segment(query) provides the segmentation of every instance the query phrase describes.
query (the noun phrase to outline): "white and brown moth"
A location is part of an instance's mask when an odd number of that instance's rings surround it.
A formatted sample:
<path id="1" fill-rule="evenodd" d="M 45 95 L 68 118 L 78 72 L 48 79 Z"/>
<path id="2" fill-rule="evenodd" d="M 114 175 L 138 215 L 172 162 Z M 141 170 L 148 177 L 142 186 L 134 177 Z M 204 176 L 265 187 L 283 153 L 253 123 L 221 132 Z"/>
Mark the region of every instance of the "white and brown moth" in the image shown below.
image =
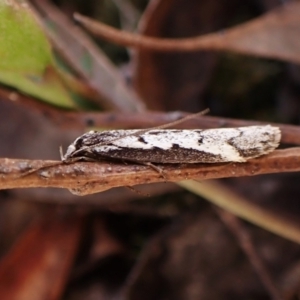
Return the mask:
<path id="1" fill-rule="evenodd" d="M 68 148 L 66 153 L 62 157 L 62 161 L 68 163 L 74 162 L 80 160 L 90 161 L 107 160 L 116 160 L 129 162 L 148 163 L 158 163 L 162 164 L 171 163 L 214 163 L 237 162 L 244 162 L 248 160 L 271 152 L 278 147 L 281 137 L 280 128 L 269 125 L 264 126 L 251 126 L 235 128 L 224 128 L 201 130 L 152 129 L 147 131 L 143 130 L 128 130 L 90 131 L 77 138 Z"/>

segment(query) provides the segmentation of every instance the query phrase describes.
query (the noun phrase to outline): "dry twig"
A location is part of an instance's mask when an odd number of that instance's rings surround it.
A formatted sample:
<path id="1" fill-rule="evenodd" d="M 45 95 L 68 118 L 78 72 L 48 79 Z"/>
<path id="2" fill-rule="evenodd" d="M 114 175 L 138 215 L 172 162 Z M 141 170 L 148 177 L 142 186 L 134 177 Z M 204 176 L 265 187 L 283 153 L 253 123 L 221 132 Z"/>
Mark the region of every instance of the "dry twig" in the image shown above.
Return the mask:
<path id="1" fill-rule="evenodd" d="M 292 148 L 288 149 L 275 151 L 269 155 L 251 160 L 245 163 L 210 164 L 168 165 L 160 165 L 164 173 L 164 179 L 160 174 L 149 167 L 135 164 L 130 164 L 106 162 L 92 163 L 94 162 L 77 162 L 73 164 L 65 164 L 58 162 L 52 161 L 0 159 L 0 183 L 1 189 L 23 188 L 36 187 L 51 187 L 66 188 L 72 190 L 75 194 L 82 195 L 90 194 L 121 186 L 133 186 L 138 184 L 168 181 L 175 182 L 190 179 L 196 179 L 201 180 L 217 178 L 248 176 L 271 173 L 293 172 L 300 171 L 300 148 Z"/>

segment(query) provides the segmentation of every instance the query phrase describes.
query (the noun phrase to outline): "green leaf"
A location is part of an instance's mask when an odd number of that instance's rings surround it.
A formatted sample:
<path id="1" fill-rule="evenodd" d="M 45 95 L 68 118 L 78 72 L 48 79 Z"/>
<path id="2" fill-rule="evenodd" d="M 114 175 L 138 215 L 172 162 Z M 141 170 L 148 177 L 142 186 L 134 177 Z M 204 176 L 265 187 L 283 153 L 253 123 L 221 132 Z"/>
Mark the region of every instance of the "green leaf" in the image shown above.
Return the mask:
<path id="1" fill-rule="evenodd" d="M 21 1 L 5 0 L 0 0 L 0 82 L 7 85 L 17 88 L 21 91 L 38 98 L 53 105 L 61 106 L 67 108 L 74 108 L 75 106 L 72 100 L 71 95 L 62 80 L 56 68 L 52 54 L 51 47 L 46 37 L 39 24 L 25 2 Z"/>

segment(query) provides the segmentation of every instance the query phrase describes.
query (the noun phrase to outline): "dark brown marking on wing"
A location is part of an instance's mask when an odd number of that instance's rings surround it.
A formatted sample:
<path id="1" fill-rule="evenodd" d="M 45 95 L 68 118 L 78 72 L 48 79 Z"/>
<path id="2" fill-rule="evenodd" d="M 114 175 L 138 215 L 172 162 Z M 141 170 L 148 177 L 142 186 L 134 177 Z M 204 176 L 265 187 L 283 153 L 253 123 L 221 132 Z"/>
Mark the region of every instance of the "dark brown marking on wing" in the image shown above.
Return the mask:
<path id="1" fill-rule="evenodd" d="M 138 141 L 145 144 L 148 144 L 142 136 L 140 136 L 139 138 L 138 136 Z"/>
<path id="2" fill-rule="evenodd" d="M 203 144 L 203 139 L 205 138 L 202 137 L 198 139 L 198 144 L 201 145 Z"/>
<path id="3" fill-rule="evenodd" d="M 233 147 L 238 152 L 240 156 L 246 158 L 244 159 L 251 158 L 261 155 L 262 151 L 267 149 L 268 147 L 253 147 L 241 148 L 240 145 L 239 138 L 243 138 L 244 132 L 241 130 L 239 130 L 239 135 L 228 140 L 227 143 L 229 145 Z M 261 145 L 265 145 L 269 144 L 269 138 L 266 141 L 260 141 Z M 265 134 L 269 137 L 269 135 L 268 133 Z M 248 144 L 251 145 L 251 143 Z M 271 147 L 269 147 L 269 148 L 273 148 Z"/>
<path id="4" fill-rule="evenodd" d="M 207 163 L 224 162 L 221 155 L 216 155 L 202 151 L 198 151 L 193 149 L 184 149 L 179 147 L 175 144 L 172 148 L 166 150 L 156 147 L 149 149 L 124 148 L 120 147 L 119 148 L 100 153 L 95 151 L 94 148 L 90 150 L 94 153 L 86 155 L 97 157 L 98 154 L 101 158 L 105 157 L 108 159 L 116 159 L 126 161 L 146 162 L 159 163 Z"/>

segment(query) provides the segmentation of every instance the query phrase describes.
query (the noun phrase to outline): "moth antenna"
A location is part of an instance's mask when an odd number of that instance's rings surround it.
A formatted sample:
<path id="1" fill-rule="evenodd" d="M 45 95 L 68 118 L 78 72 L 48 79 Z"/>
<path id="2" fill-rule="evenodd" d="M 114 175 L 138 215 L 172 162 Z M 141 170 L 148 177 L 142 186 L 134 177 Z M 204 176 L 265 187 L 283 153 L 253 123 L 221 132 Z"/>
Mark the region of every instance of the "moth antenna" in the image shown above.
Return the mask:
<path id="1" fill-rule="evenodd" d="M 182 123 L 186 121 L 203 115 L 209 113 L 210 110 L 208 108 L 198 113 L 197 113 L 189 115 L 178 120 L 165 124 L 158 126 L 145 129 L 142 129 L 134 133 L 127 135 L 121 137 L 116 140 L 118 140 L 128 136 L 134 136 L 139 135 L 146 132 L 150 130 L 161 129 L 167 128 Z"/>
<path id="2" fill-rule="evenodd" d="M 209 108 L 206 109 L 200 112 L 193 114 L 191 114 L 180 119 L 172 122 L 155 127 L 147 129 L 148 132 L 148 130 L 157 129 L 161 129 L 170 127 L 184 122 L 191 119 L 196 118 L 203 115 L 204 115 L 210 112 Z"/>
<path id="3" fill-rule="evenodd" d="M 138 130 L 137 132 L 129 134 L 122 136 L 110 141 L 110 143 L 121 139 L 130 136 L 136 136 L 149 131 L 150 130 L 160 129 L 167 128 L 174 125 L 179 124 L 186 121 L 208 113 L 210 111 L 207 107 L 207 109 L 197 113 L 189 115 L 178 120 L 165 124 L 158 126 L 145 129 Z M 99 143 L 98 146 L 104 145 L 107 143 Z"/>

